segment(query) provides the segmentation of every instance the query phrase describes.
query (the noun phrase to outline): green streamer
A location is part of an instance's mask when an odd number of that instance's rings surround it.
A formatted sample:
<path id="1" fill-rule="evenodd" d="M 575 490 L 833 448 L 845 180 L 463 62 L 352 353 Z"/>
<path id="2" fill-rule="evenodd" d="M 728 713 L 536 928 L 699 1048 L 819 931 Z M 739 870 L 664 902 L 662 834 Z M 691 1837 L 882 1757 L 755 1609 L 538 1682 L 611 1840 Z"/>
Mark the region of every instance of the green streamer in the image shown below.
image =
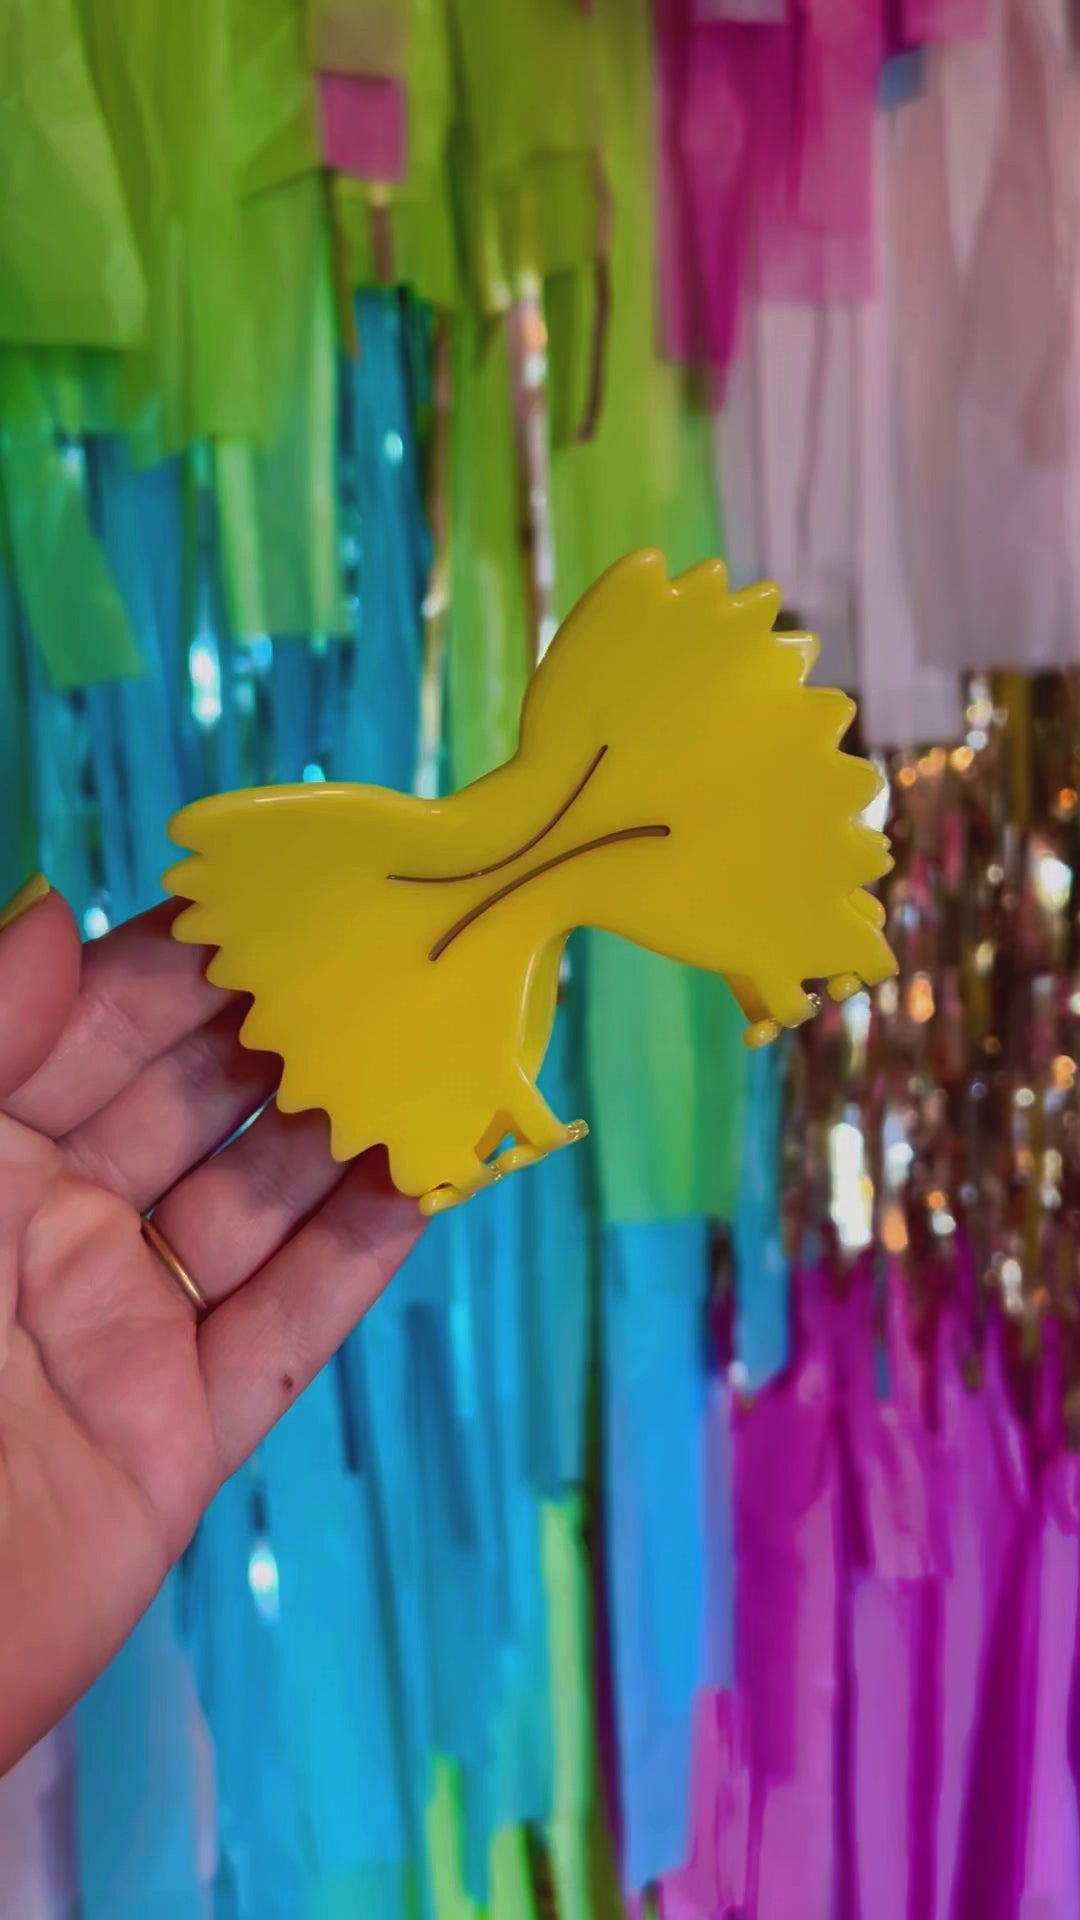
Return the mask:
<path id="1" fill-rule="evenodd" d="M 549 1614 L 551 1689 L 555 1739 L 555 1796 L 548 1834 L 559 1920 L 625 1920 L 601 1806 L 594 1715 L 590 1569 L 583 1539 L 585 1496 L 573 1493 L 562 1504 L 547 1503 L 542 1510 L 544 1568 Z"/>
<path id="2" fill-rule="evenodd" d="M 429 1878 L 434 1900 L 435 1920 L 484 1920 L 480 1909 L 464 1891 L 462 1867 L 462 1818 L 459 1771 L 455 1763 L 443 1757 L 436 1757 L 433 1772 L 433 1789 L 426 1814 L 426 1834 Z"/>
<path id="3" fill-rule="evenodd" d="M 87 516 L 81 448 L 59 446 L 30 355 L 7 354 L 0 358 L 0 437 L 0 474 L 15 583 L 53 687 L 61 691 L 143 672 L 142 663 L 126 612 Z"/>
<path id="4" fill-rule="evenodd" d="M 4 832 L 0 837 L 0 899 L 7 901 L 38 864 L 30 733 L 27 723 L 28 706 L 15 603 L 7 571 L 2 506 L 0 502 L 0 767 L 3 771 Z"/>

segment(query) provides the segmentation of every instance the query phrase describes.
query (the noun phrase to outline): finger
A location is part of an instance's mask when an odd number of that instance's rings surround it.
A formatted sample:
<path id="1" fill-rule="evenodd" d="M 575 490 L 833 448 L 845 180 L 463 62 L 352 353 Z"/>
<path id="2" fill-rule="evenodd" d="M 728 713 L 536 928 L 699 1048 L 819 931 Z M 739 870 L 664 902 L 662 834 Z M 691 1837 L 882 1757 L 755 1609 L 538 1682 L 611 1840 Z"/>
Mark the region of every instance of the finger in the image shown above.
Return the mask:
<path id="1" fill-rule="evenodd" d="M 0 1097 L 13 1091 L 32 1076 L 54 1047 L 75 1004 L 79 988 L 81 948 L 77 929 L 68 904 L 57 891 L 51 889 L 0 930 Z"/>
<path id="2" fill-rule="evenodd" d="M 205 1321 L 199 1331 L 200 1359 L 225 1474 L 235 1470 L 330 1357 L 375 1300 L 415 1244 L 424 1224 L 415 1200 L 399 1194 L 392 1186 L 385 1154 L 375 1150 L 354 1163 L 308 1223 L 243 1286 L 222 1303 Z"/>
<path id="3" fill-rule="evenodd" d="M 48 1058 L 4 1104 L 5 1112 L 54 1138 L 69 1132 L 119 1094 L 151 1062 L 221 1011 L 234 996 L 207 983 L 203 973 L 208 950 L 179 944 L 171 938 L 171 924 L 181 907 L 170 901 L 122 925 L 83 949 L 81 990 Z"/>
<path id="4" fill-rule="evenodd" d="M 59 1140 L 64 1156 L 77 1171 L 123 1198 L 142 1213 L 194 1166 L 219 1147 L 265 1102 L 280 1078 L 281 1064 L 278 1056 L 250 1050 L 241 1043 L 238 1032 L 247 1011 L 247 1003 L 235 1003 L 145 1067 L 136 1080 L 98 1112 Z"/>
<path id="5" fill-rule="evenodd" d="M 0 1115 L 0 1370 L 4 1366 L 8 1350 L 8 1338 L 18 1296 L 20 1260 L 26 1226 L 41 1205 L 59 1169 L 59 1158 L 56 1147 L 35 1133 Z"/>
<path id="6" fill-rule="evenodd" d="M 189 1173 L 155 1207 L 154 1222 L 208 1301 L 219 1302 L 267 1261 L 343 1178 L 344 1168 L 330 1156 L 328 1119 L 321 1113 L 284 1114 L 272 1104 L 224 1150 Z"/>

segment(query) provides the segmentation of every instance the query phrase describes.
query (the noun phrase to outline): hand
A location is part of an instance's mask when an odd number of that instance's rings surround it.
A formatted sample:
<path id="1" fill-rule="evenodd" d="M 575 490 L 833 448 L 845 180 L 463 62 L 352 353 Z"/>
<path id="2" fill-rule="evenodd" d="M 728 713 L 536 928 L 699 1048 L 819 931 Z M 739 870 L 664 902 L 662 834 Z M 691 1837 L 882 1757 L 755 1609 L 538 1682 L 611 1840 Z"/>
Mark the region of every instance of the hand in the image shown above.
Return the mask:
<path id="1" fill-rule="evenodd" d="M 0 932 L 0 1773 L 61 1716 L 109 1661 L 154 1595 L 214 1493 L 300 1393 L 375 1299 L 415 1242 L 421 1223 L 416 1204 L 393 1191 L 381 1152 L 344 1166 L 332 1162 L 323 1115 L 285 1116 L 267 1105 L 281 1069 L 277 1058 L 243 1049 L 237 1036 L 247 1003 L 206 983 L 204 953 L 171 940 L 172 907 L 157 908 L 82 950 L 69 908 L 51 891 Z M 211 1305 L 203 1321 L 140 1233 L 140 1215 L 153 1206 L 160 1230 Z M 251 1127 L 215 1152 L 255 1112 Z"/>

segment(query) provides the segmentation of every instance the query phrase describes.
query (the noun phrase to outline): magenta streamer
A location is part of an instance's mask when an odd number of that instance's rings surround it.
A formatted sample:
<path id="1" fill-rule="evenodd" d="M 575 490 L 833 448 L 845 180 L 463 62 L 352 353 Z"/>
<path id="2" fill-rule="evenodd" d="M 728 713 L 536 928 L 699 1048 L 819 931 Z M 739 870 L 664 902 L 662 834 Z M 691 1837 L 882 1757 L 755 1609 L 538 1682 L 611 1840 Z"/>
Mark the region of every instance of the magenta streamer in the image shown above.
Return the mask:
<path id="1" fill-rule="evenodd" d="M 882 64 L 899 50 L 978 38 L 987 28 L 988 0 L 830 0 L 694 0 L 656 0 L 656 82 L 658 95 L 661 315 L 664 351 L 675 360 L 710 365 L 722 380 L 739 348 L 741 302 L 746 298 L 801 303 L 859 304 L 874 295 L 873 146 Z"/>
<path id="2" fill-rule="evenodd" d="M 856 302 L 874 290 L 871 190 L 874 119 L 884 44 L 882 10 L 870 0 L 839 6 L 808 0 L 790 10 L 784 23 L 695 17 L 685 0 L 656 0 L 662 332 L 665 350 L 674 360 L 707 362 L 722 376 L 737 352 L 741 298 Z"/>
<path id="3" fill-rule="evenodd" d="M 995 1307 L 971 1381 L 972 1261 L 962 1246 L 955 1261 L 926 1267 L 916 1296 L 898 1263 L 885 1275 L 883 1328 L 870 1261 L 839 1282 L 821 1268 L 796 1275 L 798 1338 L 794 1363 L 734 1418 L 738 1659 L 733 1690 L 703 1690 L 694 1722 L 694 1784 L 685 1859 L 660 1887 L 661 1920 L 763 1920 L 810 1912 L 856 1920 L 1076 1920 L 1080 1912 L 1077 1782 L 1076 1644 L 1080 1593 L 1080 1458 L 1065 1445 L 1061 1364 L 1054 1327 L 1046 1327 L 1042 1358 L 1020 1364 L 1017 1330 Z M 875 1346 L 885 1339 L 889 1395 L 878 1393 Z"/>

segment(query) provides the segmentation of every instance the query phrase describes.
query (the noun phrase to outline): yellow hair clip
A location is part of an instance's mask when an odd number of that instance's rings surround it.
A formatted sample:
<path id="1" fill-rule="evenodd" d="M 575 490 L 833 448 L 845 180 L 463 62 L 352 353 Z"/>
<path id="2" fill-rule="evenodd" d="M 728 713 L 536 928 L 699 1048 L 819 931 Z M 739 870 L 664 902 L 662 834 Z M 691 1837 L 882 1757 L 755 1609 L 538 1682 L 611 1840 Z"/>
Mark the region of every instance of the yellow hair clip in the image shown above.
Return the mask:
<path id="1" fill-rule="evenodd" d="M 536 1086 L 553 1021 L 562 951 L 575 926 L 599 927 L 726 979 L 749 1020 L 748 1042 L 759 1045 L 809 1017 L 817 1006 L 803 982 L 824 980 L 836 999 L 896 972 L 877 901 L 861 889 L 891 867 L 887 840 L 858 819 L 881 786 L 872 766 L 837 750 L 855 709 L 845 694 L 803 686 L 817 642 L 772 633 L 781 595 L 769 584 L 732 594 L 719 560 L 669 580 L 661 554 L 647 550 L 621 560 L 594 585 L 562 627 L 526 692 L 517 754 L 504 766 L 462 792 L 434 802 L 349 783 L 285 786 L 222 795 L 186 807 L 170 824 L 171 837 L 193 853 L 164 876 L 167 889 L 192 903 L 174 922 L 178 939 L 217 948 L 206 972 L 213 983 L 253 995 L 242 1039 L 283 1057 L 280 1108 L 326 1110 L 336 1159 L 385 1144 L 395 1184 L 433 1214 L 586 1133 L 558 1121 Z"/>

